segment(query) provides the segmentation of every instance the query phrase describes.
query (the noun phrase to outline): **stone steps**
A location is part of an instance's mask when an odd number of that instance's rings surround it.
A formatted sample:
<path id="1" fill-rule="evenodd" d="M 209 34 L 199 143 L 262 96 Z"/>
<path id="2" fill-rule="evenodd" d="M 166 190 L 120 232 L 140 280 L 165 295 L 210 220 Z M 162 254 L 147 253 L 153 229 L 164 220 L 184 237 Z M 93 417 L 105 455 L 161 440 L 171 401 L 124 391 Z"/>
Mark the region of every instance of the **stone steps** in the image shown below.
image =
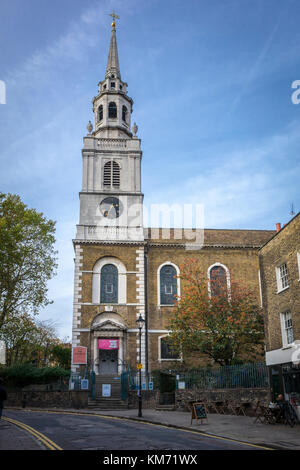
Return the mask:
<path id="1" fill-rule="evenodd" d="M 112 375 L 97 375 L 95 379 L 95 399 L 98 400 L 104 400 L 115 399 L 120 400 L 121 398 L 121 380 L 120 376 Z M 111 386 L 111 396 L 109 397 L 102 397 L 102 385 L 105 384 L 110 384 Z"/>
<path id="2" fill-rule="evenodd" d="M 171 405 L 161 405 L 157 404 L 155 407 L 156 410 L 163 411 L 172 411 L 176 409 L 175 404 Z"/>
<path id="3" fill-rule="evenodd" d="M 119 399 L 115 398 L 100 398 L 93 400 L 89 399 L 88 403 L 88 407 L 89 409 L 100 410 L 113 410 L 128 409 L 128 403 Z"/>

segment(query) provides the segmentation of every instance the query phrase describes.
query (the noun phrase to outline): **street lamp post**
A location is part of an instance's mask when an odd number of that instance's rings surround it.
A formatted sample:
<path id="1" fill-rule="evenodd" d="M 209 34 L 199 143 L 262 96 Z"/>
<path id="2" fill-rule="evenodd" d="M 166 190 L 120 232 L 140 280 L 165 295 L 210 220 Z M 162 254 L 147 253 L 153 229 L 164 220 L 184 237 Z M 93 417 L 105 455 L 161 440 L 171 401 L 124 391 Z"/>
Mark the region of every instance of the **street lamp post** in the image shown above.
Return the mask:
<path id="1" fill-rule="evenodd" d="M 138 320 L 137 318 L 136 322 L 139 329 L 139 380 L 138 401 L 138 417 L 142 417 L 142 364 L 141 347 L 142 329 L 145 322 L 145 321 L 141 315 L 140 313 Z"/>

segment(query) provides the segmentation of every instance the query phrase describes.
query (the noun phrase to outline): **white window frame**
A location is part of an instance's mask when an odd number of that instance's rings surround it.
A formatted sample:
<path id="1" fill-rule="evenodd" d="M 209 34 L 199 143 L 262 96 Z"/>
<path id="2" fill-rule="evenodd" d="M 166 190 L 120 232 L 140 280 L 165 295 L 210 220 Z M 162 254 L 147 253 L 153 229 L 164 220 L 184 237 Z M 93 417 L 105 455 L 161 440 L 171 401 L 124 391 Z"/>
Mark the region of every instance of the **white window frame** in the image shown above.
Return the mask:
<path id="1" fill-rule="evenodd" d="M 112 159 L 107 159 L 102 162 L 101 173 L 102 171 L 102 187 L 107 190 L 114 189 L 120 189 L 121 187 L 122 163 L 119 160 L 115 158 L 110 158 Z M 104 185 L 104 170 L 105 166 L 107 163 L 111 163 L 110 174 L 110 185 Z M 119 186 L 115 186 L 113 185 L 114 181 L 113 176 L 113 168 L 115 162 L 118 165 L 119 169 Z"/>
<path id="2" fill-rule="evenodd" d="M 288 310 L 280 314 L 281 329 L 282 337 L 282 346 L 283 348 L 287 348 L 291 347 L 294 341 L 294 331 L 291 313 L 290 310 Z M 288 331 L 290 330 L 292 331 L 293 341 L 288 342 L 288 335 L 289 337 Z M 287 322 L 291 322 L 288 326 Z M 289 316 L 288 318 L 286 317 Z"/>
<path id="3" fill-rule="evenodd" d="M 210 282 L 211 284 L 210 273 L 211 269 L 218 266 L 223 268 L 225 270 L 226 276 L 227 288 L 229 300 L 231 297 L 231 289 L 230 272 L 227 266 L 219 262 L 216 262 L 208 268 L 207 274 L 208 282 L 208 289 L 209 297 L 211 297 L 211 287 Z"/>
<path id="4" fill-rule="evenodd" d="M 289 274 L 286 261 L 277 266 L 275 270 L 276 271 L 277 289 L 277 294 L 289 288 Z M 286 265 L 286 273 L 283 277 L 282 274 L 281 267 L 282 269 L 284 265 L 285 267 Z M 285 286 L 283 286 L 283 280 L 285 277 L 286 275 L 288 284 Z"/>
<path id="5" fill-rule="evenodd" d="M 298 267 L 299 281 L 300 283 L 300 254 L 298 251 L 297 254 Z"/>
<path id="6" fill-rule="evenodd" d="M 167 261 L 159 266 L 157 272 L 157 290 L 158 294 L 157 299 L 157 303 L 158 307 L 165 306 L 169 307 L 173 307 L 175 305 L 173 304 L 161 304 L 160 301 L 161 296 L 160 281 L 160 271 L 164 266 L 169 265 L 173 266 L 176 270 L 177 278 L 177 297 L 180 297 L 180 280 L 179 275 L 180 277 L 180 271 L 178 266 L 171 262 Z"/>
<path id="7" fill-rule="evenodd" d="M 104 265 L 109 264 L 116 266 L 118 273 L 118 304 L 126 304 L 127 282 L 127 273 L 125 265 L 118 259 L 113 257 L 103 257 L 96 262 L 93 268 L 92 289 L 92 304 L 100 304 L 100 296 L 101 274 L 101 270 Z"/>
<path id="8" fill-rule="evenodd" d="M 183 361 L 183 357 L 181 353 L 180 356 L 180 357 L 176 359 L 166 359 L 161 357 L 161 340 L 169 336 L 169 333 L 162 335 L 158 337 L 158 361 L 159 363 L 164 362 L 172 362 L 177 361 L 181 362 Z"/>

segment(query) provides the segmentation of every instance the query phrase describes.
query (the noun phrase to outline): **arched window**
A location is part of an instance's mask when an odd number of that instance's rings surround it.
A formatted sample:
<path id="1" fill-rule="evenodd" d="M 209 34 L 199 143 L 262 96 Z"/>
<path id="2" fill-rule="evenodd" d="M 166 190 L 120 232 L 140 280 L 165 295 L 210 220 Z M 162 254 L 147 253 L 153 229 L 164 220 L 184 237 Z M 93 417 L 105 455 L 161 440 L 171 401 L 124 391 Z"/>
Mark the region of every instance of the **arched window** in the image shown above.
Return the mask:
<path id="1" fill-rule="evenodd" d="M 109 280 L 105 272 L 109 269 L 105 266 L 112 266 L 116 269 L 110 269 L 112 277 L 115 281 L 110 283 L 118 287 L 113 289 L 118 304 L 126 304 L 127 300 L 127 284 L 126 267 L 121 261 L 114 257 L 103 257 L 98 259 L 93 267 L 92 284 L 92 304 L 99 304 L 105 300 L 106 295 L 112 295 L 107 292 L 112 290 L 110 286 L 105 287 L 105 283 L 109 284 Z M 116 280 L 116 273 L 118 274 L 118 278 Z M 104 272 L 101 270 L 105 267 Z"/>
<path id="2" fill-rule="evenodd" d="M 176 275 L 177 277 L 177 272 L 174 266 L 170 265 L 164 265 L 160 270 L 160 305 L 171 305 L 175 303 L 177 294 L 177 282 Z"/>
<path id="3" fill-rule="evenodd" d="M 172 348 L 168 341 L 167 337 L 161 337 L 160 340 L 160 359 L 163 360 L 176 360 L 180 359 L 180 354 Z"/>
<path id="4" fill-rule="evenodd" d="M 111 118 L 117 118 L 117 107 L 115 102 L 111 102 L 109 103 L 108 112 L 108 117 Z"/>
<path id="5" fill-rule="evenodd" d="M 216 296 L 221 294 L 227 287 L 227 277 L 225 269 L 220 265 L 216 265 L 211 268 L 209 272 L 210 286 L 210 290 L 211 296 Z"/>
<path id="6" fill-rule="evenodd" d="M 103 105 L 100 105 L 98 108 L 98 121 L 101 121 L 103 118 Z"/>
<path id="7" fill-rule="evenodd" d="M 105 163 L 104 167 L 103 178 L 103 183 L 104 187 L 109 187 L 119 188 L 120 186 L 120 168 L 117 162 L 113 161 L 114 162 L 110 161 L 106 163 Z"/>
<path id="8" fill-rule="evenodd" d="M 127 112 L 127 108 L 128 107 L 124 106 L 122 108 L 122 120 L 125 122 L 127 122 L 127 114 L 128 110 Z"/>
<path id="9" fill-rule="evenodd" d="M 118 270 L 116 266 L 111 264 L 107 264 L 102 267 L 101 271 L 100 280 L 101 285 L 100 286 L 100 303 L 118 303 Z"/>

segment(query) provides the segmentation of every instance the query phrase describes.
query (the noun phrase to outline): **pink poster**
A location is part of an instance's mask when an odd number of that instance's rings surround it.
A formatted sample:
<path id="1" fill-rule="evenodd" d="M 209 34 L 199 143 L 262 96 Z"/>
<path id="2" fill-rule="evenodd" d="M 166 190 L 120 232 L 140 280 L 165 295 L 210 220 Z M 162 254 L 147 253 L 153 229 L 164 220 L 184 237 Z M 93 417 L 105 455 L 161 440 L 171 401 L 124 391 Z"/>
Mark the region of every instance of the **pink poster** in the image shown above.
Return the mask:
<path id="1" fill-rule="evenodd" d="M 112 350 L 119 349 L 119 340 L 117 339 L 99 339 L 98 342 L 98 349 L 105 350 Z"/>
<path id="2" fill-rule="evenodd" d="M 85 347 L 74 347 L 73 350 L 73 364 L 79 364 L 77 365 L 83 364 L 87 364 L 87 348 Z"/>

